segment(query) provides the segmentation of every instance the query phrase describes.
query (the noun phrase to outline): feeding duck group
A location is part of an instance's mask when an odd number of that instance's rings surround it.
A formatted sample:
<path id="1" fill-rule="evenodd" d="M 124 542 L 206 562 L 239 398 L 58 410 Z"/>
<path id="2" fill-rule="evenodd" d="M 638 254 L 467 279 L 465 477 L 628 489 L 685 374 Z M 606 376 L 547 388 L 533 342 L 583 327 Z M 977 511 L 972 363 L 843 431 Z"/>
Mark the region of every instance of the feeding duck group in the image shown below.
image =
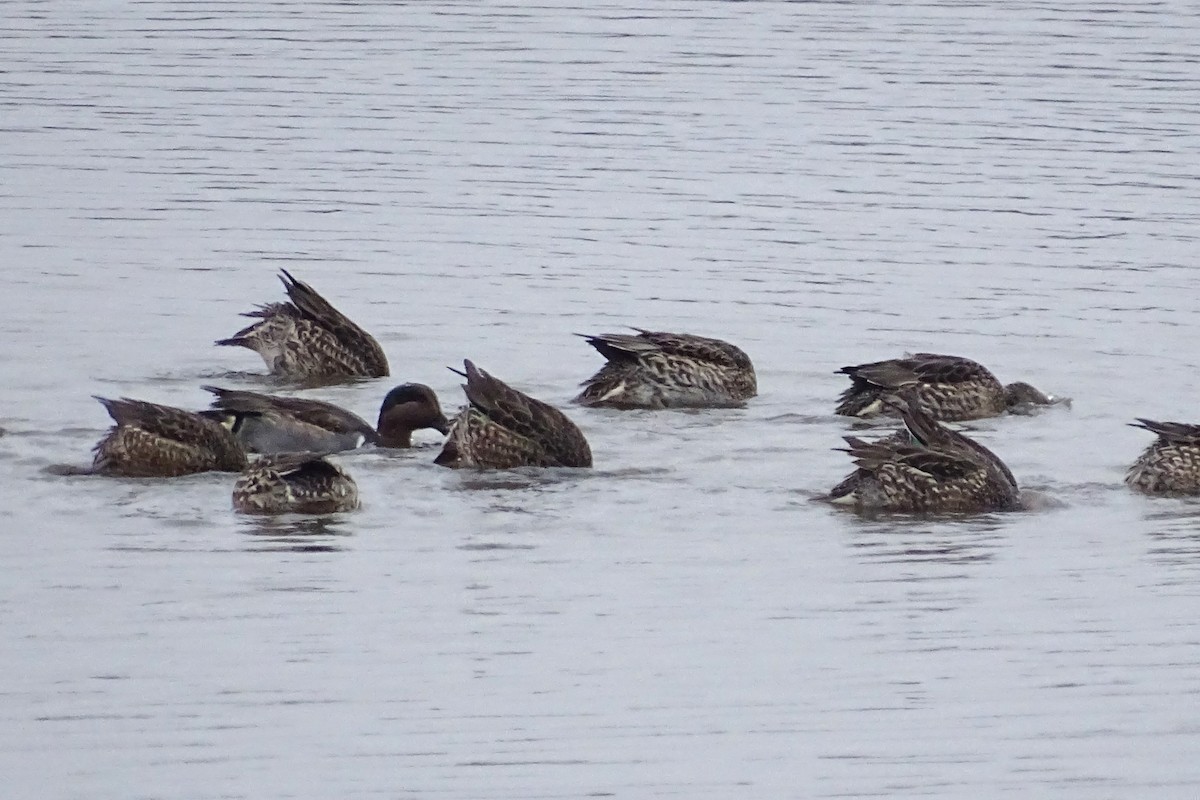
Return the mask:
<path id="1" fill-rule="evenodd" d="M 328 513 L 358 508 L 359 492 L 351 475 L 328 455 L 365 447 L 410 448 L 414 431 L 430 429 L 447 437 L 434 463 L 456 469 L 591 468 L 592 451 L 582 431 L 564 411 L 524 393 L 465 359 L 462 372 L 466 405 L 452 418 L 446 417 L 432 388 L 420 383 L 400 383 L 385 394 L 374 425 L 345 408 L 313 398 L 204 386 L 214 396 L 210 408 L 195 411 L 126 398 L 100 399 L 115 424 L 95 447 L 90 473 L 129 477 L 173 477 L 207 471 L 237 472 L 231 502 L 244 513 Z M 844 436 L 854 470 L 825 496 L 828 501 L 865 512 L 968 513 L 1021 508 L 1020 489 L 1011 471 L 995 453 L 946 423 L 1032 411 L 1038 407 L 1070 402 L 1020 382 L 1004 385 L 980 363 L 953 355 L 920 353 L 840 368 L 851 382 L 839 399 L 834 413 L 857 418 L 895 417 L 900 429 L 878 439 Z M 634 328 L 632 333 L 580 334 L 606 360 L 573 400 L 584 408 L 649 409 L 738 407 L 757 395 L 757 380 L 751 358 L 734 344 L 710 337 Z M 389 376 L 389 364 L 380 343 L 306 283 L 281 271 L 287 301 L 265 304 L 245 314 L 257 321 L 215 344 L 246 347 L 259 353 L 273 379 L 308 386 Z M 1200 426 L 1141 419 L 1135 423 L 1158 437 L 1129 469 L 1125 480 L 1133 489 L 1152 494 L 1200 494 Z"/>

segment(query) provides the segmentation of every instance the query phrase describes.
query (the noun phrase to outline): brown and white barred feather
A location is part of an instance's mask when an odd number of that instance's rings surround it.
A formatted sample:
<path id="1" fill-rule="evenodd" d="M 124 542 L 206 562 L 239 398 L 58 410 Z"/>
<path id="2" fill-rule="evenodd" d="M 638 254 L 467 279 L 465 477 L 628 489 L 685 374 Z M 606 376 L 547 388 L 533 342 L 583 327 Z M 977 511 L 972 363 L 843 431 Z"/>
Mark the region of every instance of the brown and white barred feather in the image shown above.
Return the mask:
<path id="1" fill-rule="evenodd" d="M 117 400 L 98 397 L 116 424 L 94 448 L 92 472 L 133 477 L 172 477 L 208 471 L 240 471 L 246 464 L 246 453 L 232 433 L 218 422 L 184 409 L 125 398 Z"/>
<path id="2" fill-rule="evenodd" d="M 322 514 L 356 510 L 360 504 L 357 485 L 351 476 L 338 465 L 316 454 L 283 454 L 261 458 L 251 464 L 239 477 L 234 486 L 232 497 L 233 506 L 238 512 L 256 514 L 300 513 L 305 514 Z"/>
<path id="3" fill-rule="evenodd" d="M 468 403 L 452 425 L 445 445 L 435 462 L 444 466 L 489 469 L 507 469 L 525 466 L 550 467 L 592 467 L 592 455 L 587 440 L 577 426 L 559 410 L 513 388 L 465 360 L 464 364 L 467 383 L 464 387 Z"/>
<path id="4" fill-rule="evenodd" d="M 1128 485 L 1142 492 L 1153 494 L 1200 494 L 1200 425 L 1172 422 L 1161 422 L 1139 418 L 1132 426 L 1142 428 L 1156 434 L 1158 438 L 1150 444 L 1127 471 L 1125 479 Z"/>
<path id="5" fill-rule="evenodd" d="M 584 405 L 617 408 L 723 407 L 738 406 L 757 394 L 756 376 L 751 360 L 742 350 L 725 341 L 693 335 L 635 329 L 638 334 L 614 334 L 584 335 L 585 339 L 606 358 L 606 364 L 594 375 L 582 383 L 583 389 L 574 401 Z"/>

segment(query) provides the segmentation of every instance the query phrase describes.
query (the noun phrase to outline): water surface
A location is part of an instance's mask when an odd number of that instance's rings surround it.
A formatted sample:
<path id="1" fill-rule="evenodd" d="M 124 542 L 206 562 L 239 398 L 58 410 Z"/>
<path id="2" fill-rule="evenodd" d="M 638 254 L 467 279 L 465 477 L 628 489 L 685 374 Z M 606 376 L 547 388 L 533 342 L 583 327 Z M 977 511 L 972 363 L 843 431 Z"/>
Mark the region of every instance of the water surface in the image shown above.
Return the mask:
<path id="1" fill-rule="evenodd" d="M 1195 797 L 1200 551 L 1196 503 L 1132 496 L 1120 479 L 1149 436 L 1124 424 L 1136 416 L 1197 421 L 1195 223 L 1200 214 L 1199 14 L 1180 6 L 1133 3 L 678 3 L 568 7 L 439 3 L 176 3 L 8 2 L 0 45 L 0 428 L 2 671 L 0 764 L 13 796 L 190 798 L 405 797 Z M 591 440 L 597 468 L 585 474 L 458 475 L 433 466 L 437 436 L 409 452 L 344 456 L 365 497 L 362 512 L 319 519 L 237 517 L 229 507 L 230 476 L 204 475 L 169 481 L 61 478 L 46 467 L 85 461 L 108 422 L 93 393 L 202 407 L 201 383 L 270 388 L 253 353 L 210 345 L 242 325 L 238 313 L 280 297 L 279 268 L 310 282 L 381 340 L 394 378 L 309 391 L 370 417 L 394 381 L 428 382 L 453 407 L 464 356 L 532 394 L 563 406 L 601 359 L 573 334 L 640 326 L 721 336 L 747 349 L 758 367 L 761 396 L 742 410 L 654 413 L 567 409 Z M 845 421 L 831 415 L 843 365 L 919 350 L 960 353 L 1075 401 L 1072 408 L 970 426 L 1045 503 L 1035 511 L 961 519 L 859 518 L 812 501 L 846 474 Z"/>

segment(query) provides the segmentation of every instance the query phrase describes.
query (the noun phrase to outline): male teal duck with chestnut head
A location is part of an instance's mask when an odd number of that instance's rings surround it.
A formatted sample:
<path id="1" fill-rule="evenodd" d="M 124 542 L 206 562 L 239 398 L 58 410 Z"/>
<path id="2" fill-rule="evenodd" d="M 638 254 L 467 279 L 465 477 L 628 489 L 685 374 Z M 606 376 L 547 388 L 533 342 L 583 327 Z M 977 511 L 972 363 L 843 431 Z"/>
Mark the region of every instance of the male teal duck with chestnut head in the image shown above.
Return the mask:
<path id="1" fill-rule="evenodd" d="M 447 434 L 449 424 L 432 389 L 422 384 L 408 383 L 393 388 L 385 397 L 380 408 L 377 425 L 373 426 L 357 415 L 332 403 L 306 398 L 274 395 L 208 386 L 202 388 L 214 394 L 213 408 L 250 452 L 268 454 L 284 452 L 337 452 L 371 444 L 388 448 L 411 448 L 413 431 L 429 428 Z"/>

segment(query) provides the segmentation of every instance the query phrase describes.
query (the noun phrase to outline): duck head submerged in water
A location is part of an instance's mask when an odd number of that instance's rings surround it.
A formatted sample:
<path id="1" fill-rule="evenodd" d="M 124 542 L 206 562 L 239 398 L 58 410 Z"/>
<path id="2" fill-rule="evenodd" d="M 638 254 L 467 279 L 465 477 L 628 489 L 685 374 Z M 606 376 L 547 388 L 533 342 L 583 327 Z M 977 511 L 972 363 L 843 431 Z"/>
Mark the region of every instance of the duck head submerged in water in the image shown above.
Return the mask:
<path id="1" fill-rule="evenodd" d="M 217 345 L 245 347 L 259 353 L 271 374 L 285 379 L 309 382 L 327 382 L 359 377 L 383 377 L 389 374 L 387 359 L 380 345 L 372 336 L 337 309 L 310 286 L 283 270 L 280 277 L 290 302 L 266 304 L 242 315 L 259 320 L 240 330 L 231 337 L 215 341 Z"/>
<path id="2" fill-rule="evenodd" d="M 756 375 L 750 359 L 742 350 L 725 341 L 692 335 L 635 329 L 637 334 L 616 334 L 582 335 L 606 360 L 606 364 L 594 375 L 582 384 L 584 388 L 574 400 L 581 405 L 625 409 L 649 409 L 741 406 L 757 393 Z"/>
<path id="3" fill-rule="evenodd" d="M 508 469 L 526 466 L 543 467 L 592 467 L 592 455 L 587 440 L 577 426 L 559 410 L 515 389 L 465 360 L 463 376 L 468 380 L 463 387 L 469 404 L 458 414 L 436 463 L 453 468 Z"/>
<path id="4" fill-rule="evenodd" d="M 836 373 L 848 375 L 853 383 L 841 395 L 835 413 L 846 416 L 868 417 L 890 412 L 883 401 L 903 390 L 911 390 L 913 401 L 919 409 L 939 420 L 956 421 L 991 417 L 1007 412 L 1029 414 L 1034 407 L 1058 404 L 1070 405 L 1069 399 L 1045 394 L 1024 381 L 1005 386 L 983 365 L 964 357 L 926 353 L 918 353 L 907 357 L 844 367 Z"/>

